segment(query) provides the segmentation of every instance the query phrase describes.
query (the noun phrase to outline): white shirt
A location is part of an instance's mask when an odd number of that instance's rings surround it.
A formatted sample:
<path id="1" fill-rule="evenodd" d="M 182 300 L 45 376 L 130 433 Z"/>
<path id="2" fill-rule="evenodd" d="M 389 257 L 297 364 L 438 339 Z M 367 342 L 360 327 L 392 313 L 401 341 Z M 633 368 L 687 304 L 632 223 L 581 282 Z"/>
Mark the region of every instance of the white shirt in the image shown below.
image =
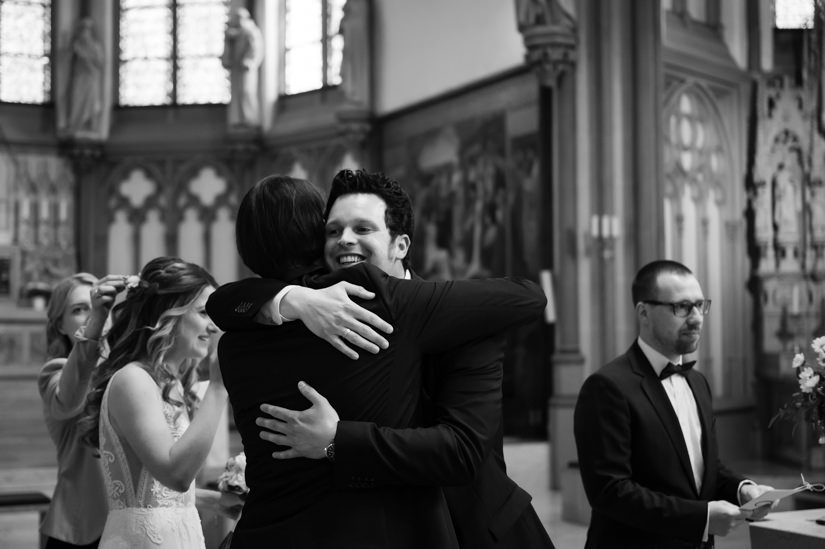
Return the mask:
<path id="1" fill-rule="evenodd" d="M 691 389 L 684 376 L 679 374 L 674 374 L 660 381 L 678 418 L 687 449 L 697 491 L 701 491 L 703 477 L 705 468 L 701 445 L 702 429 L 697 406 Z M 669 359 L 654 349 L 639 336 L 638 343 L 643 353 L 650 363 L 658 377 L 670 361 Z M 708 538 L 709 515 L 708 513 L 702 539 L 705 542 Z M 683 363 L 681 357 L 677 364 Z"/>
<path id="2" fill-rule="evenodd" d="M 695 399 L 691 389 L 685 377 L 679 374 L 674 374 L 661 381 L 663 387 L 678 418 L 687 449 L 697 491 L 701 491 L 704 472 L 704 463 L 701 444 L 702 436 L 702 428 Z M 670 361 L 669 359 L 654 349 L 639 337 L 638 340 L 640 347 L 653 368 L 658 377 Z M 679 365 L 683 362 L 681 359 L 675 364 Z"/>

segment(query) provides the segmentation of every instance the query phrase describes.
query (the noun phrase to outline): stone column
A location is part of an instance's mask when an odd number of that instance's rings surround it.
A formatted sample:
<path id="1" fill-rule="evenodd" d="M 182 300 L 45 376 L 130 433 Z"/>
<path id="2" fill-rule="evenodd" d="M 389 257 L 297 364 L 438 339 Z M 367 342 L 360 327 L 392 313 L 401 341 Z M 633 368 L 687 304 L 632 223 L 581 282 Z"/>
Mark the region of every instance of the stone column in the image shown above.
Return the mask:
<path id="1" fill-rule="evenodd" d="M 543 270 L 551 271 L 554 281 L 555 296 L 547 296 L 555 300 L 557 323 L 552 327 L 554 346 L 548 367 L 552 368 L 552 394 L 549 404 L 549 439 L 551 443 L 551 465 L 550 484 L 552 489 L 559 489 L 561 468 L 575 458 L 575 446 L 572 436 L 572 413 L 581 379 L 582 354 L 580 350 L 578 308 L 579 278 L 576 239 L 577 230 L 576 153 L 575 125 L 576 121 L 576 84 L 575 73 L 577 38 L 575 17 L 557 0 L 525 2 L 516 0 L 518 25 L 526 48 L 526 60 L 535 70 L 540 88 L 539 99 L 540 175 L 543 205 L 546 213 L 542 220 L 542 233 L 549 236 L 541 261 Z"/>

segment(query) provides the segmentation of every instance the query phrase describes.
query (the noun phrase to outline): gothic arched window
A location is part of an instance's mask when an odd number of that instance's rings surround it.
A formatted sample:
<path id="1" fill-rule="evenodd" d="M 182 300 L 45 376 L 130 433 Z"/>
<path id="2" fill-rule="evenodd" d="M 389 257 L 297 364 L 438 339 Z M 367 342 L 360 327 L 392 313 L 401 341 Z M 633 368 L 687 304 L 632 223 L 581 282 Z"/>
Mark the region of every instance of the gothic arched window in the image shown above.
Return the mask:
<path id="1" fill-rule="evenodd" d="M 290 95 L 337 85 L 341 83 L 340 73 L 343 47 L 343 39 L 340 33 L 340 25 L 346 0 L 285 0 L 284 20 L 285 24 L 283 74 L 284 94 Z"/>
<path id="2" fill-rule="evenodd" d="M 119 105 L 136 106 L 228 103 L 230 95 L 228 73 L 220 64 L 228 13 L 227 0 L 120 0 L 119 49 L 120 60 L 119 81 Z"/>
<path id="3" fill-rule="evenodd" d="M 6 102 L 40 104 L 50 101 L 51 83 L 51 0 L 0 0 L 0 101 Z"/>

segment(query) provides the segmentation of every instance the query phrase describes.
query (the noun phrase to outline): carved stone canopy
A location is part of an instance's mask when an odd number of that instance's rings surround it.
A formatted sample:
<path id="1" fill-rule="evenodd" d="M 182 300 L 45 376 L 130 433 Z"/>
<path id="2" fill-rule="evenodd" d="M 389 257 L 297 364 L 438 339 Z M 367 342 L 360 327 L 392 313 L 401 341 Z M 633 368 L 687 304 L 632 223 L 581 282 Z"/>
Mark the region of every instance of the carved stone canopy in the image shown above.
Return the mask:
<path id="1" fill-rule="evenodd" d="M 563 73 L 575 66 L 576 62 L 576 37 L 574 31 L 568 27 L 564 27 L 556 25 L 530 27 L 523 31 L 523 39 L 527 52 L 525 57 L 527 62 L 535 67 L 541 82 L 545 86 L 554 87 Z"/>
<path id="2" fill-rule="evenodd" d="M 518 28 L 522 35 L 527 52 L 525 57 L 527 62 L 536 69 L 542 85 L 553 87 L 557 84 L 559 77 L 576 63 L 576 26 L 575 19 L 558 0 L 516 0 Z"/>

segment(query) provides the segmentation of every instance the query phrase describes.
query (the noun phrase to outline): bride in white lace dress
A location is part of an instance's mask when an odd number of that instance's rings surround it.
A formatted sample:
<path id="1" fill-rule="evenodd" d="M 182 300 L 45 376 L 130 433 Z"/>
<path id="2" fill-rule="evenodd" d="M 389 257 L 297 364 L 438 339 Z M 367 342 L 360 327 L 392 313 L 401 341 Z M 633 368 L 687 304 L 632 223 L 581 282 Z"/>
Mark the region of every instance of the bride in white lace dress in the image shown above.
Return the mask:
<path id="1" fill-rule="evenodd" d="M 160 257 L 147 263 L 125 298 L 112 312 L 112 326 L 107 336 L 109 355 L 98 367 L 87 406 L 87 439 L 98 448 L 109 500 L 109 511 L 99 549 L 137 548 L 196 549 L 206 547 L 196 506 L 194 478 L 202 466 L 210 449 L 227 398 L 217 361 L 210 359 L 210 384 L 200 403 L 191 388 L 196 379 L 195 365 L 214 349 L 212 343 L 217 330 L 205 311 L 205 302 L 216 286 L 214 279 L 201 267 L 175 258 Z M 198 411 L 189 419 L 195 406 Z"/>

